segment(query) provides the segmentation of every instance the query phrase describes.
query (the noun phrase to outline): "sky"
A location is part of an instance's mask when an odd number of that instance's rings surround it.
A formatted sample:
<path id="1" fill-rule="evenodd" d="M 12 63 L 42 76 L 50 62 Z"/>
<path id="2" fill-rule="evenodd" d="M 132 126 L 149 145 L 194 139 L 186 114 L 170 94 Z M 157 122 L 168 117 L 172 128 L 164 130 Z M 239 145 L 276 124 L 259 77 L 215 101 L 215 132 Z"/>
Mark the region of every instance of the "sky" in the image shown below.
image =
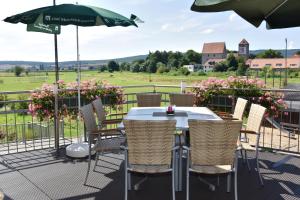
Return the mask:
<path id="1" fill-rule="evenodd" d="M 138 28 L 134 27 L 107 27 L 103 26 L 93 27 L 79 27 L 80 60 L 92 60 L 109 59 L 146 54 L 150 51 L 160 50 L 184 52 L 191 49 L 201 53 L 204 42 L 226 42 L 227 49 L 233 50 L 237 50 L 239 42 L 244 38 L 250 43 L 250 50 L 265 49 L 285 49 L 285 38 L 288 38 L 288 49 L 300 48 L 300 28 L 296 28 L 272 30 L 266 30 L 264 22 L 259 28 L 256 28 L 231 11 L 218 13 L 202 13 L 194 12 L 190 10 L 193 0 L 83 0 L 76 0 L 80 4 L 93 5 L 114 11 L 128 17 L 132 14 L 136 15 L 145 22 L 138 25 Z M 42 33 L 26 32 L 26 25 L 22 24 L 12 24 L 4 22 L 3 19 L 9 16 L 39 7 L 52 5 L 53 0 L 11 0 L 1 2 L 0 13 L 0 60 L 37 61 L 54 61 L 54 42 L 53 35 Z M 75 26 L 70 25 L 62 27 L 62 32 L 58 37 L 58 43 L 59 61 L 65 61 L 76 60 L 76 30 Z M 69 3 L 76 3 L 76 1 L 66 0 L 56 0 L 56 4 Z"/>

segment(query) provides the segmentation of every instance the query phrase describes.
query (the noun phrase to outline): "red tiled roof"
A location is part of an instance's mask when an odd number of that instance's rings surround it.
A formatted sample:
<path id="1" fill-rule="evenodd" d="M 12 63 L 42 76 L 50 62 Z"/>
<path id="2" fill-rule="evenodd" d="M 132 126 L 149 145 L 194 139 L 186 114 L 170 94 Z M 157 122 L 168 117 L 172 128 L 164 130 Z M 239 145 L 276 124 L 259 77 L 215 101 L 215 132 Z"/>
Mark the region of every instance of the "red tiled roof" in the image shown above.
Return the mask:
<path id="1" fill-rule="evenodd" d="M 266 66 L 270 66 L 273 68 L 277 69 L 281 68 L 285 68 L 285 58 L 264 58 L 260 59 L 248 59 L 246 63 L 250 65 L 250 68 L 255 69 L 260 69 Z M 294 57 L 292 58 L 287 58 L 287 67 L 290 68 L 300 68 L 300 58 Z"/>
<path id="2" fill-rule="evenodd" d="M 202 53 L 211 54 L 220 54 L 226 52 L 226 49 L 225 42 L 217 42 L 213 43 L 204 43 Z"/>

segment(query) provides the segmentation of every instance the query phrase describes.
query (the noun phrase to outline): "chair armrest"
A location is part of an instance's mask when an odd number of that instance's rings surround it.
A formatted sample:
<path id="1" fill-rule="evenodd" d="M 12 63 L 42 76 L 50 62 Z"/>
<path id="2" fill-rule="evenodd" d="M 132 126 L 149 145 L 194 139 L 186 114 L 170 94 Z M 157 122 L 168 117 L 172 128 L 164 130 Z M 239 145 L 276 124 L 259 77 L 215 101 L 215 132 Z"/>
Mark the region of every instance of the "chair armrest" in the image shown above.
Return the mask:
<path id="1" fill-rule="evenodd" d="M 226 120 L 240 120 L 237 118 L 229 117 L 225 116 L 220 116 L 221 119 Z"/>
<path id="2" fill-rule="evenodd" d="M 120 130 L 116 129 L 101 129 L 103 130 L 99 130 L 91 131 L 90 134 L 93 135 L 109 136 L 119 136 L 120 134 Z M 119 133 L 116 133 L 117 132 Z"/>
<path id="3" fill-rule="evenodd" d="M 122 121 L 122 119 L 109 119 L 107 120 L 103 120 L 102 123 L 104 125 L 111 124 L 115 124 L 123 122 Z"/>
<path id="4" fill-rule="evenodd" d="M 175 146 L 171 149 L 173 150 L 177 150 L 181 147 L 179 146 Z"/>
<path id="5" fill-rule="evenodd" d="M 240 130 L 240 133 L 253 134 L 257 135 L 258 133 L 254 131 L 246 130 Z"/>
<path id="6" fill-rule="evenodd" d="M 113 113 L 111 114 L 106 115 L 109 116 L 114 116 L 123 115 L 127 115 L 127 113 Z"/>

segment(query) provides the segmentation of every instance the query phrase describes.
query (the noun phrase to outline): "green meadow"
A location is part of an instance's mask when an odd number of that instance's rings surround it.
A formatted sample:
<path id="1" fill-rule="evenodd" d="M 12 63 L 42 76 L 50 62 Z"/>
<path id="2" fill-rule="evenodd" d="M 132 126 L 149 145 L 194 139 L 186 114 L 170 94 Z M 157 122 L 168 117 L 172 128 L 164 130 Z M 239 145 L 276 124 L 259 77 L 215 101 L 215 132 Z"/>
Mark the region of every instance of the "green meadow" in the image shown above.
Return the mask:
<path id="1" fill-rule="evenodd" d="M 187 76 L 181 75 L 175 76 L 171 74 L 155 74 L 143 73 L 121 72 L 117 72 L 111 73 L 107 72 L 87 71 L 83 71 L 81 75 L 81 80 L 87 80 L 92 79 L 101 80 L 105 80 L 114 85 L 120 86 L 137 85 L 179 85 L 181 81 L 186 81 L 189 86 L 196 82 L 205 79 L 209 77 L 216 77 L 224 79 L 231 75 L 236 74 L 233 72 L 229 73 L 215 72 L 208 73 L 208 74 L 200 77 L 197 73 L 193 73 Z M 51 84 L 55 82 L 54 72 L 32 72 L 27 76 L 15 77 L 13 73 L 0 73 L 0 91 L 14 91 L 31 90 L 38 89 L 43 83 L 47 83 Z M 76 72 L 60 72 L 59 77 L 63 81 L 68 82 L 76 81 L 77 76 Z M 300 83 L 300 77 L 288 77 L 288 83 Z M 267 78 L 267 86 L 271 88 L 273 87 L 273 78 Z M 274 80 L 274 87 L 277 88 L 279 87 L 279 82 L 280 78 L 277 76 Z M 140 89 L 130 89 L 130 93 L 132 91 L 137 92 L 142 90 Z M 264 76 L 260 78 L 264 80 Z M 283 81 L 283 76 L 281 80 Z"/>

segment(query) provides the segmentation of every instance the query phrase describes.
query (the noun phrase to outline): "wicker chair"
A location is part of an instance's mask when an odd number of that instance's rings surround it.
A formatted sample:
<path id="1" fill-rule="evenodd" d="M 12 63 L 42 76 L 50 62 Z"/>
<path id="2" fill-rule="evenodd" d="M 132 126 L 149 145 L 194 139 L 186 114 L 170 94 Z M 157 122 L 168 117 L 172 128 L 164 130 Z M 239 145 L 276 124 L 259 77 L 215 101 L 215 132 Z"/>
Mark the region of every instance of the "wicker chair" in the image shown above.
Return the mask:
<path id="1" fill-rule="evenodd" d="M 190 107 L 194 106 L 195 98 L 194 94 L 190 94 L 188 93 L 184 94 L 176 93 L 171 93 L 170 95 L 169 93 L 170 103 L 171 105 L 175 105 L 179 107 Z"/>
<path id="2" fill-rule="evenodd" d="M 125 139 L 125 137 L 121 137 L 121 136 L 120 132 L 116 129 L 100 129 L 97 125 L 93 109 L 92 104 L 89 104 L 82 107 L 81 106 L 80 112 L 82 117 L 84 121 L 85 128 L 88 138 L 89 147 L 88 166 L 87 172 L 84 184 L 86 185 L 88 177 L 90 171 L 91 161 L 91 157 L 92 151 L 97 153 L 96 154 L 96 161 L 95 166 L 97 165 L 99 153 L 102 152 L 113 151 L 120 150 L 120 145 L 124 143 Z"/>
<path id="3" fill-rule="evenodd" d="M 233 114 L 229 114 L 224 112 L 219 112 L 217 113 L 222 119 L 227 120 L 231 120 L 235 119 L 239 120 L 243 120 L 243 115 L 248 101 L 242 98 L 238 98 L 235 106 L 234 112 Z"/>
<path id="4" fill-rule="evenodd" d="M 237 162 L 236 143 L 238 139 L 242 125 L 242 121 L 228 121 L 230 120 L 222 121 L 209 121 L 193 120 L 189 120 L 190 140 L 190 146 L 189 148 L 185 146 L 182 148 L 188 150 L 187 159 L 187 170 L 186 199 L 189 200 L 189 178 L 190 172 L 205 174 L 228 174 L 227 185 L 227 192 L 231 191 L 230 190 L 230 186 L 231 172 L 234 172 L 235 200 L 239 199 L 238 198 L 237 189 Z M 203 182 L 209 185 L 211 190 L 215 190 L 214 186 L 201 178 L 198 179 Z"/>
<path id="5" fill-rule="evenodd" d="M 137 101 L 138 107 L 160 107 L 161 101 L 161 94 L 157 93 L 147 93 L 143 94 L 139 94 L 135 95 L 137 96 Z"/>
<path id="6" fill-rule="evenodd" d="M 249 171 L 251 170 L 250 167 L 247 155 L 247 151 L 255 151 L 255 154 L 256 164 L 259 180 L 261 185 L 263 185 L 263 181 L 262 177 L 260 173 L 259 164 L 259 151 L 258 149 L 260 136 L 260 132 L 261 124 L 263 120 L 266 109 L 265 107 L 256 104 L 252 104 L 250 110 L 247 122 L 245 129 L 241 130 L 241 136 L 239 146 L 242 156 L 243 157 L 245 157 Z M 250 144 L 247 137 L 247 134 L 253 134 L 256 136 L 256 140 L 255 144 Z M 243 156 L 243 151 L 245 155 L 246 156 Z"/>
<path id="7" fill-rule="evenodd" d="M 101 128 L 106 128 L 110 125 L 111 126 L 116 125 L 120 123 L 121 123 L 123 116 L 127 114 L 128 113 L 118 113 L 106 115 L 106 112 L 104 107 L 100 98 L 98 98 L 92 102 L 93 107 L 97 117 L 98 121 L 98 126 Z M 107 117 L 112 118 L 114 119 L 107 119 Z"/>
<path id="8" fill-rule="evenodd" d="M 125 151 L 125 200 L 127 200 L 128 192 L 131 188 L 131 179 L 130 173 L 133 172 L 145 174 L 155 174 L 159 173 L 172 172 L 172 194 L 173 200 L 175 199 L 175 179 L 174 166 L 175 158 L 174 160 L 175 151 L 180 147 L 174 147 L 174 134 L 176 130 L 176 121 L 174 120 L 153 121 L 135 120 L 124 120 L 124 124 L 127 140 L 127 147 L 124 147 Z M 136 184 L 135 189 L 139 188 L 137 187 L 146 179 L 144 179 Z"/>

